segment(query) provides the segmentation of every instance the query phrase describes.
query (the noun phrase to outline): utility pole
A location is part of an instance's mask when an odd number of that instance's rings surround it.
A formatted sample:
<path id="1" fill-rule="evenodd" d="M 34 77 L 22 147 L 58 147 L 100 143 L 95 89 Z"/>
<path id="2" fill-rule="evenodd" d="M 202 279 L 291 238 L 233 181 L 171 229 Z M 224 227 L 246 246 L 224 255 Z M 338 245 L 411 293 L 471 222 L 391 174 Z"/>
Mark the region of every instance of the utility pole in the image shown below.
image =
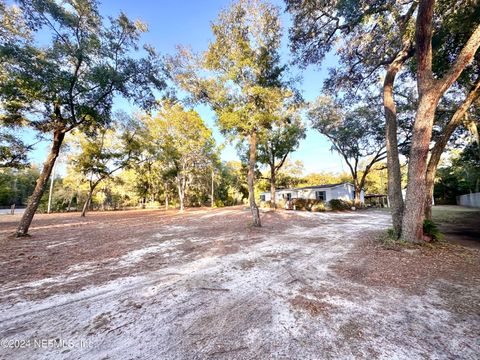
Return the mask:
<path id="1" fill-rule="evenodd" d="M 51 206 L 52 200 L 53 188 L 55 172 L 55 164 L 54 164 L 52 169 L 50 185 L 48 202 L 47 213 L 50 214 L 51 212 Z"/>

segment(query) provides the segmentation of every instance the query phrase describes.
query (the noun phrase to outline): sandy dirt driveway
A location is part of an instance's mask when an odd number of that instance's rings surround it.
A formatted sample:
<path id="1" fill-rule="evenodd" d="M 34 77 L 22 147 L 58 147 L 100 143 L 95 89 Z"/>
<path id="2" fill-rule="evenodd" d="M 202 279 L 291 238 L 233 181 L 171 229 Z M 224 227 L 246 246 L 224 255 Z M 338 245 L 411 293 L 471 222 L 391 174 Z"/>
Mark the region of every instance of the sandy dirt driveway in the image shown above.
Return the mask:
<path id="1" fill-rule="evenodd" d="M 0 359 L 334 359 L 343 358 L 417 359 L 477 359 L 480 353 L 480 310 L 479 251 L 458 246 L 451 248 L 387 248 L 374 240 L 390 226 L 389 213 L 377 210 L 340 213 L 268 212 L 262 214 L 263 228 L 248 228 L 249 212 L 241 207 L 221 209 L 197 209 L 181 214 L 171 211 L 134 211 L 90 214 L 82 220 L 77 214 L 37 215 L 31 230 L 32 238 L 8 240 L 18 218 L 0 218 L 1 253 L 0 258 Z"/>

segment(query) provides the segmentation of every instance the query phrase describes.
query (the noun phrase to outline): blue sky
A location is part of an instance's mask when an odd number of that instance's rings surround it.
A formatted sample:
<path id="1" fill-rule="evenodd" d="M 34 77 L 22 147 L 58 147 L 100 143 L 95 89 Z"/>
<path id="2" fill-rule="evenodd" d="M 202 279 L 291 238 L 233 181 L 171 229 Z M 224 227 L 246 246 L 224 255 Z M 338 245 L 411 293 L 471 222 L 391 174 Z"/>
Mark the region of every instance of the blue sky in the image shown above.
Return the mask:
<path id="1" fill-rule="evenodd" d="M 204 51 L 212 38 L 210 26 L 221 10 L 227 8 L 231 1 L 223 0 L 207 0 L 203 1 L 193 0 L 174 1 L 160 0 L 103 0 L 99 10 L 103 16 L 115 16 L 121 11 L 125 12 L 130 18 L 139 19 L 148 24 L 149 32 L 142 37 L 143 41 L 154 46 L 160 54 L 174 54 L 176 45 L 182 44 L 190 46 L 196 51 Z M 305 164 L 305 173 L 322 171 L 341 172 L 346 169 L 338 155 L 330 151 L 331 145 L 324 136 L 309 128 L 307 135 L 296 152 L 291 155 L 291 160 L 300 160 Z M 320 94 L 322 84 L 327 72 L 328 67 L 335 65 L 335 57 L 329 56 L 321 67 L 310 67 L 305 70 L 295 70 L 302 74 L 303 80 L 298 86 L 306 100 L 312 100 Z M 287 34 L 290 23 L 289 15 L 284 12 L 284 3 L 278 0 L 271 1 L 282 8 L 282 23 L 284 27 L 284 40 L 282 50 L 283 61 L 291 61 L 291 55 L 288 49 Z M 195 108 L 214 132 L 215 137 L 218 143 L 222 143 L 224 139 L 215 126 L 215 115 L 206 105 Z M 39 163 L 45 159 L 48 148 L 48 143 L 40 143 L 32 157 L 32 161 Z M 235 149 L 231 146 L 226 146 L 222 154 L 222 159 L 227 161 L 237 159 Z M 115 108 L 131 112 L 136 109 L 125 101 L 120 100 L 115 103 Z"/>

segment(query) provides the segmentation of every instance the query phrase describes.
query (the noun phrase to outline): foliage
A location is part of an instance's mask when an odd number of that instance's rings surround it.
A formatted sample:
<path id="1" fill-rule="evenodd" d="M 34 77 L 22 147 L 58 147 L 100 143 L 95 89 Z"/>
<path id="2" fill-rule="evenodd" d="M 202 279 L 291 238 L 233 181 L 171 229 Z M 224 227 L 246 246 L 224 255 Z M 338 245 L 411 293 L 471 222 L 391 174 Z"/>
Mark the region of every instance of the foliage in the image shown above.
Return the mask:
<path id="1" fill-rule="evenodd" d="M 435 201 L 439 204 L 456 204 L 456 197 L 465 194 L 472 192 L 480 192 L 480 153 L 478 144 L 474 143 L 468 145 L 459 153 L 452 153 L 450 165 L 438 168 L 434 190 L 434 195 Z"/>
<path id="2" fill-rule="evenodd" d="M 176 57 L 170 59 L 169 68 L 179 86 L 188 91 L 194 100 L 204 102 L 212 106 L 217 115 L 218 125 L 222 132 L 241 137 L 255 131 L 270 127 L 275 122 L 279 122 L 284 116 L 283 112 L 285 101 L 292 98 L 294 94 L 282 78 L 287 67 L 280 65 L 279 51 L 281 36 L 281 28 L 278 8 L 265 2 L 254 0 L 239 0 L 221 14 L 211 28 L 215 39 L 209 46 L 208 50 L 198 58 L 186 48 L 180 48 Z"/>
<path id="3" fill-rule="evenodd" d="M 335 211 L 339 211 L 350 210 L 353 204 L 350 202 L 339 199 L 331 199 L 329 202 L 330 208 Z"/>
<path id="4" fill-rule="evenodd" d="M 0 206 L 9 206 L 13 204 L 20 205 L 25 205 L 34 188 L 36 179 L 37 179 L 39 172 L 38 168 L 34 167 L 27 167 L 29 168 L 19 169 L 8 168 L 0 169 Z"/>
<path id="5" fill-rule="evenodd" d="M 245 164 L 235 161 L 230 161 L 225 163 L 221 163 L 219 171 L 220 176 L 218 176 L 215 191 L 216 198 L 221 199 L 226 206 L 237 205 L 243 203 L 244 200 L 248 198 L 248 190 L 246 178 L 247 171 L 246 170 Z"/>
<path id="6" fill-rule="evenodd" d="M 325 205 L 324 201 L 315 199 L 293 198 L 290 203 L 291 204 L 291 208 L 295 207 L 296 210 L 303 210 L 312 211 L 312 210 L 314 206 L 318 209 L 317 210 L 322 208 L 325 209 Z M 318 211 L 322 211 L 324 210 L 320 210 Z"/>
<path id="7" fill-rule="evenodd" d="M 268 176 L 270 184 L 270 188 L 274 188 L 278 185 L 277 176 L 285 163 L 289 154 L 299 146 L 300 140 L 305 138 L 305 129 L 298 114 L 297 116 L 277 125 L 273 125 L 272 128 L 263 132 L 258 144 L 258 161 L 263 164 L 267 165 L 269 167 Z M 270 203 L 275 207 L 275 197 L 273 197 L 273 202 Z M 281 180 L 286 180 L 285 178 Z"/>
<path id="8" fill-rule="evenodd" d="M 184 200 L 188 197 L 189 202 L 195 205 L 199 205 L 205 203 L 208 197 L 196 196 L 201 193 L 206 194 L 211 184 L 210 176 L 219 160 L 211 130 L 207 127 L 197 112 L 193 110 L 186 110 L 179 104 L 173 104 L 167 101 L 162 104 L 161 109 L 155 117 L 145 117 L 143 121 L 147 129 L 147 134 L 144 140 L 150 148 L 151 154 L 155 159 L 163 164 L 164 170 L 164 178 L 173 177 L 178 191 L 181 209 L 183 210 Z M 189 194 L 191 187 L 197 187 L 196 192 Z M 202 193 L 198 190 L 207 190 Z"/>
<path id="9" fill-rule="evenodd" d="M 314 204 L 311 206 L 311 210 L 309 211 L 316 212 L 323 212 L 327 210 L 327 209 L 324 202 L 319 202 L 321 203 Z"/>
<path id="10" fill-rule="evenodd" d="M 53 0 L 17 0 L 20 7 L 20 29 L 24 23 L 28 34 L 22 37 L 13 26 L 5 27 L 0 33 L 0 100 L 2 104 L 0 122 L 1 126 L 18 127 L 28 126 L 40 134 L 52 134 L 52 145 L 26 209 L 17 227 L 16 236 L 26 236 L 40 202 L 66 134 L 74 129 L 87 133 L 106 126 L 110 123 L 114 97 L 122 97 L 145 109 L 152 109 L 156 103 L 154 90 L 162 90 L 166 87 L 160 60 L 152 47 L 145 45 L 143 54 L 139 54 L 140 35 L 147 30 L 146 25 L 138 21 L 132 21 L 122 12 L 118 17 L 105 20 L 99 13 L 97 0 L 68 0 L 60 2 Z M 3 15 L 8 12 L 1 11 L 2 23 L 10 23 Z"/>
<path id="11" fill-rule="evenodd" d="M 85 179 L 93 183 L 98 182 L 109 177 L 117 171 L 132 165 L 138 158 L 140 150 L 140 139 L 142 135 L 138 125 L 132 118 L 125 118 L 123 122 L 117 121 L 110 127 L 97 129 L 88 136 L 86 136 L 81 133 L 73 133 L 69 144 L 73 151 L 70 161 L 75 167 L 78 172 L 82 173 Z"/>
<path id="12" fill-rule="evenodd" d="M 398 235 L 394 229 L 393 228 L 389 228 L 386 232 L 380 235 L 379 239 L 384 247 L 387 249 L 392 250 L 398 251 L 400 250 L 404 247 L 410 247 L 412 243 L 409 243 L 398 237 Z"/>
<path id="13" fill-rule="evenodd" d="M 247 176 L 249 188 L 249 200 L 254 226 L 261 226 L 260 215 L 256 206 L 254 192 L 257 140 L 257 136 L 274 125 L 285 121 L 285 110 L 298 101 L 294 91 L 285 77 L 287 67 L 280 62 L 280 46 L 282 35 L 278 7 L 261 0 L 238 0 L 226 10 L 221 12 L 216 22 L 211 25 L 214 39 L 209 45 L 208 50 L 199 57 L 194 56 L 188 49 L 181 48 L 177 57 L 169 61 L 169 69 L 178 85 L 189 92 L 194 100 L 209 104 L 215 112 L 220 130 L 232 138 L 240 141 L 249 140 L 249 163 Z"/>
<path id="14" fill-rule="evenodd" d="M 435 241 L 439 241 L 443 240 L 443 235 L 439 229 L 437 224 L 430 220 L 425 219 L 423 223 L 423 230 L 424 234 L 429 236 L 430 237 Z"/>
<path id="15" fill-rule="evenodd" d="M 352 180 L 351 175 L 346 173 L 336 174 L 329 172 L 322 172 L 320 173 L 312 173 L 308 174 L 300 179 L 298 186 L 300 187 L 321 185 L 334 184 L 345 182 L 351 182 Z"/>
<path id="16" fill-rule="evenodd" d="M 357 162 L 362 158 L 372 156 L 383 157 L 385 144 L 383 119 L 379 115 L 379 110 L 367 105 L 363 106 L 359 106 L 351 110 L 344 109 L 340 111 L 341 105 L 335 103 L 332 99 L 320 96 L 310 108 L 308 112 L 308 117 L 311 122 L 313 128 L 317 130 L 328 138 L 333 144 L 333 149 L 339 152 L 342 157 L 346 160 L 353 159 Z"/>
<path id="17" fill-rule="evenodd" d="M 141 146 L 142 130 L 136 121 L 124 114 L 119 114 L 112 128 L 98 128 L 92 131 L 88 137 L 80 133 L 74 132 L 69 145 L 74 149 L 70 159 L 76 171 L 83 175 L 83 181 L 88 183 L 89 191 L 84 208 L 84 214 L 92 198 L 93 193 L 98 186 L 107 179 L 111 178 L 115 173 L 122 169 L 130 167 L 135 163 L 139 161 L 139 156 L 142 151 Z"/>
<path id="18" fill-rule="evenodd" d="M 340 154 L 348 166 L 350 171 L 355 188 L 356 198 L 355 200 L 358 205 L 360 192 L 364 187 L 367 176 L 375 164 L 386 158 L 384 127 L 384 122 L 378 109 L 374 107 L 366 105 L 361 105 L 351 109 L 345 109 L 341 110 L 340 105 L 335 103 L 331 98 L 325 97 L 319 97 L 311 106 L 307 115 L 310 120 L 313 127 L 328 138 L 332 143 L 332 148 Z M 363 169 L 358 168 L 362 160 L 366 163 Z"/>
<path id="19" fill-rule="evenodd" d="M 0 131 L 0 168 L 10 167 L 11 168 L 20 168 L 24 167 L 28 165 L 27 158 L 28 153 L 32 147 L 28 145 L 17 136 L 7 131 Z"/>
<path id="20" fill-rule="evenodd" d="M 67 1 L 60 4 L 54 0 L 39 1 L 19 1 L 23 16 L 30 32 L 36 35 L 40 30 L 51 37 L 51 42 L 39 44 L 35 41 L 26 42 L 13 39 L 3 42 L 0 48 L 0 56 L 4 76 L 0 77 L 0 97 L 3 103 L 5 112 L 1 116 L 1 121 L 7 124 L 28 125 L 41 132 L 50 132 L 58 127 L 68 131 L 80 125 L 87 129 L 93 126 L 100 126 L 109 122 L 113 96 L 119 95 L 131 100 L 144 107 L 151 108 L 155 102 L 152 86 L 161 90 L 165 87 L 159 61 L 152 48 L 146 47 L 146 57 L 132 56 L 132 52 L 138 48 L 140 35 L 146 31 L 146 25 L 138 21 L 131 21 L 124 13 L 105 22 L 99 13 L 96 1 Z"/>
<path id="21" fill-rule="evenodd" d="M 303 162 L 299 160 L 291 161 L 287 158 L 283 166 L 279 170 L 276 175 L 276 181 L 277 187 L 282 188 L 291 188 L 299 186 L 300 182 L 302 181 L 302 177 L 304 172 L 304 166 Z"/>
<path id="22" fill-rule="evenodd" d="M 337 93 L 339 89 L 348 90 L 347 96 L 353 96 L 357 93 L 353 90 L 360 87 L 367 88 L 380 77 L 380 72 L 393 61 L 396 55 L 404 46 L 405 38 L 413 40 L 413 20 L 411 16 L 416 6 L 416 2 L 403 3 L 398 1 L 388 0 L 376 0 L 338 1 L 334 2 L 301 0 L 286 0 L 287 10 L 293 15 L 293 25 L 290 30 L 291 50 L 298 64 L 305 66 L 310 64 L 319 65 L 330 51 L 335 49 L 339 59 L 339 64 L 330 70 L 330 75 L 326 82 L 327 87 L 332 94 Z"/>

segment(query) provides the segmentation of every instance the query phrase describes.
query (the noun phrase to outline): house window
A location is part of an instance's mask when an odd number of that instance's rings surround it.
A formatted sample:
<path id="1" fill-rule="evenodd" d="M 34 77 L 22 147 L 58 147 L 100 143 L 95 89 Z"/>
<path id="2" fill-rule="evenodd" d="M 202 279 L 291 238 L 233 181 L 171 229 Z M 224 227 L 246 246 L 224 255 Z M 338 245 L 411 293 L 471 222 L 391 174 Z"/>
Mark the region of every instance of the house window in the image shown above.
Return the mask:
<path id="1" fill-rule="evenodd" d="M 291 193 L 285 193 L 287 194 L 283 194 L 283 198 L 287 200 L 288 201 L 292 200 L 291 199 Z"/>
<path id="2" fill-rule="evenodd" d="M 265 195 L 260 195 L 260 200 L 264 202 L 266 199 Z"/>
<path id="3" fill-rule="evenodd" d="M 318 200 L 325 201 L 326 199 L 326 192 L 324 191 L 317 191 L 315 192 L 316 196 L 316 200 Z"/>

